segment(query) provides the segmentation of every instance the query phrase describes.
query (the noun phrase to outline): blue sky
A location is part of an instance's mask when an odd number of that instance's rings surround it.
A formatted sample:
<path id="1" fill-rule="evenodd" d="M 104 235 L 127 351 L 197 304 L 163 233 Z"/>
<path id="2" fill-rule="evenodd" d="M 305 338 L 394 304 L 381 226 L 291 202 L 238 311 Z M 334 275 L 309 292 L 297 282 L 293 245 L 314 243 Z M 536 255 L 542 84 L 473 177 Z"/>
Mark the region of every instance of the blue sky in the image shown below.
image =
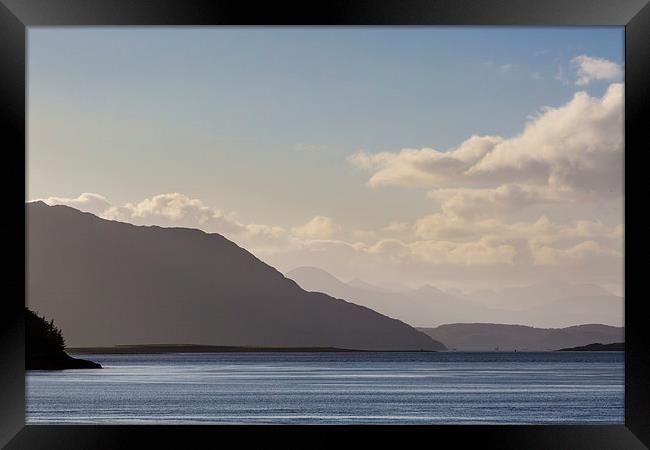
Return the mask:
<path id="1" fill-rule="evenodd" d="M 368 189 L 368 174 L 351 166 L 347 159 L 361 149 L 370 153 L 397 152 L 402 148 L 447 150 L 458 146 L 472 135 L 494 135 L 509 138 L 521 133 L 526 123 L 549 106 L 563 106 L 580 90 L 600 99 L 613 80 L 596 80 L 578 88 L 570 60 L 582 54 L 623 65 L 624 30 L 620 27 L 598 28 L 387 27 L 247 28 L 30 28 L 28 34 L 29 135 L 28 158 L 28 198 L 74 198 L 85 192 L 99 193 L 117 206 L 165 193 L 180 192 L 245 222 L 269 224 L 289 228 L 318 215 L 330 217 L 346 229 L 376 229 L 391 221 L 411 222 L 440 209 L 420 192 L 414 195 L 413 189 Z M 594 211 L 584 212 L 591 219 Z"/>

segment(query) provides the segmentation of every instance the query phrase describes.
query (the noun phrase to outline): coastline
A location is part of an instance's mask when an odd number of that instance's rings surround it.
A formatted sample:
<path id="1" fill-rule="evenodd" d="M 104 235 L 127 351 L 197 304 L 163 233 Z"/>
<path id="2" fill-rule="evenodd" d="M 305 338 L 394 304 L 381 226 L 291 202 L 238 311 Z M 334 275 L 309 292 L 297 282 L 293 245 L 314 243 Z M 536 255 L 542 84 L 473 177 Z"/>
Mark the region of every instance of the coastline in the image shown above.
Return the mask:
<path id="1" fill-rule="evenodd" d="M 366 350 L 361 350 L 337 348 L 333 347 L 259 347 L 237 346 L 198 345 L 186 344 L 145 344 L 143 345 L 120 345 L 104 347 L 72 347 L 67 350 L 71 353 L 80 354 L 154 354 L 177 353 L 244 353 L 273 352 L 292 352 L 296 353 L 300 352 L 327 353 L 354 352 L 369 352 Z"/>
<path id="2" fill-rule="evenodd" d="M 513 351 L 485 351 L 451 350 L 440 351 L 428 350 L 370 350 L 350 349 L 331 347 L 270 347 L 236 346 L 199 345 L 187 344 L 144 344 L 142 345 L 122 345 L 99 347 L 71 347 L 66 350 L 74 354 L 82 355 L 105 354 L 160 354 L 183 353 L 484 353 L 508 354 L 547 353 L 551 353 L 568 350 L 563 349 L 555 350 Z M 571 351 L 592 352 L 602 352 L 602 349 L 593 350 L 589 349 Z M 625 350 L 607 350 L 614 352 Z"/>
<path id="3" fill-rule="evenodd" d="M 371 350 L 351 349 L 332 347 L 270 347 L 236 346 L 199 345 L 189 344 L 145 344 L 141 345 L 121 345 L 101 347 L 71 347 L 67 349 L 70 353 L 87 355 L 98 354 L 155 354 L 178 353 L 361 353 L 396 352 L 436 353 L 439 351 L 431 350 Z"/>
<path id="4" fill-rule="evenodd" d="M 26 355 L 25 370 L 48 370 L 87 369 L 100 369 L 102 368 L 101 364 L 85 359 L 73 357 L 62 351 L 50 354 L 44 354 Z"/>

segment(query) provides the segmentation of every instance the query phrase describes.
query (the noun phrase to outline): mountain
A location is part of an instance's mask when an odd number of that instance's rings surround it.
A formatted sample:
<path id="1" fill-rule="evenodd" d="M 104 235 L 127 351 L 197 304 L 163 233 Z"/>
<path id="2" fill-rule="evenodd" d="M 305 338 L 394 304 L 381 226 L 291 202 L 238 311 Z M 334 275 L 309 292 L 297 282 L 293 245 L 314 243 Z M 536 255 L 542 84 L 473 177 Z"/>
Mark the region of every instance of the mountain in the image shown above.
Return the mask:
<path id="1" fill-rule="evenodd" d="M 349 298 L 364 291 L 362 287 L 352 286 L 343 282 L 326 271 L 315 267 L 304 266 L 297 268 L 286 273 L 286 277 L 294 281 L 304 289 L 313 292 L 322 292 L 336 297 Z M 377 290 L 368 290 L 373 293 Z"/>
<path id="2" fill-rule="evenodd" d="M 398 292 L 382 291 L 372 286 L 368 287 L 359 282 L 345 283 L 323 270 L 315 267 L 299 267 L 285 274 L 304 289 L 344 298 L 415 326 L 430 327 L 450 323 L 489 323 L 520 324 L 543 328 L 560 328 L 582 323 L 600 323 L 612 326 L 623 326 L 623 298 L 614 296 L 598 286 L 582 284 L 541 284 L 503 289 L 498 291 L 482 291 L 467 295 L 443 291 L 433 286 L 426 285 L 419 288 Z"/>
<path id="3" fill-rule="evenodd" d="M 435 328 L 419 328 L 425 333 L 444 344 L 450 349 L 461 351 L 491 351 L 497 348 L 502 351 L 545 351 L 585 345 L 595 342 L 608 343 L 622 342 L 624 338 L 624 328 L 595 324 L 581 325 L 562 328 L 537 328 L 519 325 L 509 325 L 482 323 L 459 323 L 443 325 Z"/>
<path id="4" fill-rule="evenodd" d="M 388 289 L 368 283 L 358 278 L 354 278 L 346 283 L 348 285 L 353 287 L 370 291 L 379 292 L 390 292 L 393 290 Z"/>
<path id="5" fill-rule="evenodd" d="M 411 304 L 417 308 L 416 312 L 418 319 L 417 325 L 421 325 L 425 319 L 429 319 L 428 323 L 433 324 L 455 323 L 461 321 L 476 321 L 486 317 L 497 318 L 505 318 L 505 311 L 496 310 L 482 305 L 472 300 L 460 297 L 450 294 L 430 285 L 426 285 L 416 289 L 402 294 Z"/>
<path id="6" fill-rule="evenodd" d="M 489 313 L 494 314 L 491 310 L 466 299 L 453 296 L 431 286 L 424 286 L 415 290 L 403 292 L 382 292 L 375 289 L 367 289 L 350 285 L 341 281 L 324 270 L 313 267 L 299 267 L 285 274 L 290 278 L 297 282 L 303 289 L 314 292 L 320 292 L 335 296 L 344 298 L 415 326 L 422 325 L 440 324 L 473 318 L 477 320 Z"/>
<path id="7" fill-rule="evenodd" d="M 66 206 L 49 206 L 42 202 L 26 204 L 27 242 L 27 304 L 52 318 L 64 329 L 70 346 L 108 346 L 124 344 L 180 343 L 231 346 L 300 347 L 329 347 L 370 350 L 442 350 L 444 346 L 404 323 L 361 306 L 320 293 L 308 293 L 273 268 L 219 234 L 208 234 L 196 229 L 140 226 L 102 219 Z"/>

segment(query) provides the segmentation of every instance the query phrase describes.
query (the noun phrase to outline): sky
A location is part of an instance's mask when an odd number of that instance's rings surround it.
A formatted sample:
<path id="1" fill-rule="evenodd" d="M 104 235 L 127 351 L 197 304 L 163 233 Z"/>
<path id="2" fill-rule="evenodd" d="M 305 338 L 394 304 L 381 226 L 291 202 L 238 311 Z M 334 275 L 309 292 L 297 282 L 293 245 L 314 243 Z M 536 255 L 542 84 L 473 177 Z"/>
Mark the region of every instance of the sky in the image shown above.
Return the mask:
<path id="1" fill-rule="evenodd" d="M 318 266 L 344 280 L 355 278 L 414 286 L 426 284 L 463 289 L 561 282 L 594 283 L 620 295 L 623 281 L 623 86 L 624 31 L 622 27 L 547 28 L 495 27 L 251 27 L 43 28 L 28 28 L 28 108 L 27 201 L 41 199 L 51 204 L 65 204 L 111 219 L 140 224 L 193 227 L 222 234 L 284 272 L 300 266 Z"/>

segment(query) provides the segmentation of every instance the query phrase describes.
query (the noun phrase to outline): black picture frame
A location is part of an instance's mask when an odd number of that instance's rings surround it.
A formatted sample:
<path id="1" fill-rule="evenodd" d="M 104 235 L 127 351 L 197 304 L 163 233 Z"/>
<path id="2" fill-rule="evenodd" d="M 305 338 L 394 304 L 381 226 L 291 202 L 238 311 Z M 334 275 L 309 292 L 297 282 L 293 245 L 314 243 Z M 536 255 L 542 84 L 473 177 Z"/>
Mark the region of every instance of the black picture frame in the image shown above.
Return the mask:
<path id="1" fill-rule="evenodd" d="M 650 107 L 650 7 L 647 0 L 324 0 L 313 2 L 206 0 L 0 0 L 0 92 L 5 162 L 2 181 L 3 192 L 11 201 L 5 203 L 5 216 L 0 225 L 8 252 L 5 256 L 4 284 L 6 293 L 2 301 L 0 337 L 0 444 L 12 448 L 121 448 L 159 445 L 164 447 L 193 448 L 187 443 L 199 439 L 214 445 L 246 444 L 261 438 L 265 445 L 341 445 L 342 436 L 352 432 L 374 442 L 444 446 L 453 443 L 455 448 L 466 444 L 490 448 L 573 449 L 635 449 L 650 446 L 650 341 L 640 279 L 646 254 L 645 221 L 632 219 L 636 211 L 645 209 L 647 187 L 643 183 L 643 151 L 647 150 L 646 121 Z M 346 427 L 202 426 L 25 426 L 24 389 L 25 385 L 23 308 L 25 296 L 25 242 L 26 70 L 26 26 L 79 26 L 83 25 L 445 25 L 574 26 L 616 25 L 625 27 L 625 261 L 640 261 L 626 264 L 625 293 L 625 425 L 455 426 L 440 425 L 409 427 L 350 426 Z"/>

